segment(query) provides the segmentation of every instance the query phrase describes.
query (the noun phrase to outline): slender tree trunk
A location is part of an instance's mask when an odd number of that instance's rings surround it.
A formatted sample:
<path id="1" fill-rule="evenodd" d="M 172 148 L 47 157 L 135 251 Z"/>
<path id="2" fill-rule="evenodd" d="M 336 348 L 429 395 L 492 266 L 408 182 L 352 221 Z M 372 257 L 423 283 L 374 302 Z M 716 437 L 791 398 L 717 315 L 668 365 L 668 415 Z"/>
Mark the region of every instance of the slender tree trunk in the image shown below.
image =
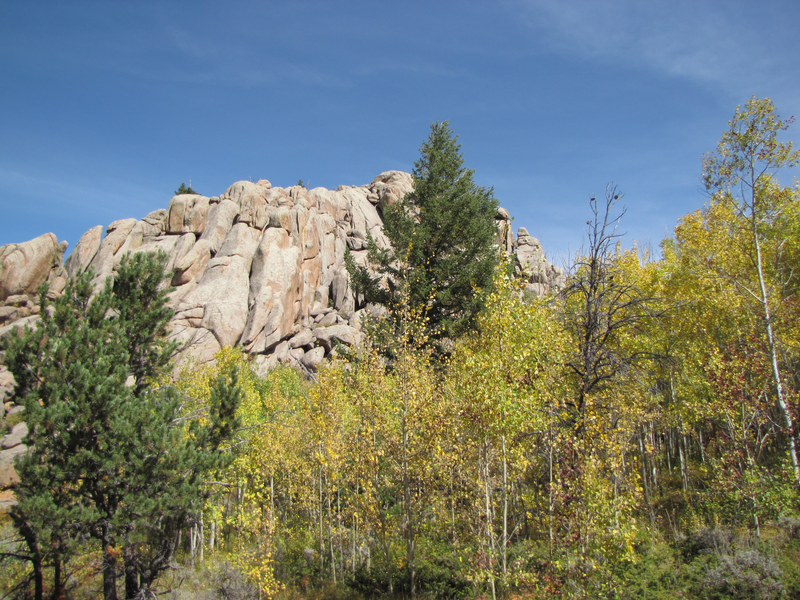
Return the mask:
<path id="1" fill-rule="evenodd" d="M 135 566 L 135 550 L 132 545 L 126 544 L 124 551 L 125 590 L 125 598 L 129 600 L 138 598 L 141 587 L 139 574 Z"/>
<path id="2" fill-rule="evenodd" d="M 403 482 L 404 509 L 406 544 L 406 557 L 410 588 L 410 594 L 412 598 L 416 597 L 415 538 L 416 533 L 414 529 L 412 502 L 411 484 L 408 460 L 409 444 L 409 433 L 407 429 L 407 416 L 405 413 L 402 420 L 402 460 Z"/>
<path id="3" fill-rule="evenodd" d="M 111 545 L 111 541 L 108 534 L 107 525 L 104 525 L 102 538 L 103 550 L 102 566 L 103 578 L 103 596 L 104 600 L 117 600 L 116 580 L 117 578 L 117 557 Z"/>
<path id="4" fill-rule="evenodd" d="M 190 558 L 190 566 L 193 571 L 195 567 L 196 545 L 196 526 L 192 525 L 189 531 Z"/>
<path id="5" fill-rule="evenodd" d="M 275 505 L 274 500 L 274 476 L 272 473 L 270 476 L 270 524 L 274 532 L 274 524 L 275 526 L 274 517 L 274 509 Z"/>
<path id="6" fill-rule="evenodd" d="M 484 439 L 483 465 L 483 469 L 485 497 L 486 540 L 487 550 L 487 559 L 488 572 L 492 594 L 492 600 L 496 600 L 496 590 L 494 574 L 494 559 L 495 547 L 493 531 L 493 523 L 491 505 L 490 477 L 489 466 L 488 440 Z"/>
<path id="7" fill-rule="evenodd" d="M 456 542 L 456 531 L 455 508 L 454 478 L 454 468 L 452 466 L 450 476 L 450 486 L 451 520 L 451 541 L 454 545 Z"/>
<path id="8" fill-rule="evenodd" d="M 651 525 L 651 536 L 655 535 L 655 522 L 651 498 L 651 495 L 647 479 L 647 460 L 644 442 L 644 431 L 642 430 L 639 435 L 639 441 L 642 464 L 642 475 L 643 489 L 650 517 Z"/>
<path id="9" fill-rule="evenodd" d="M 380 498 L 380 478 L 377 468 L 373 476 L 373 484 L 375 492 L 377 495 L 379 525 L 380 529 L 379 533 L 381 546 L 389 578 L 389 594 L 394 595 L 394 574 L 388 538 L 388 525 L 383 504 Z M 373 427 L 372 438 L 373 449 L 378 449 L 377 433 Z M 371 555 L 368 555 L 368 560 L 371 560 Z"/>
<path id="10" fill-rule="evenodd" d="M 319 518 L 319 544 L 320 566 L 320 573 L 324 573 L 324 544 L 323 521 L 323 499 L 322 476 L 322 466 L 320 465 L 318 472 L 319 500 L 318 506 Z"/>
<path id="11" fill-rule="evenodd" d="M 41 556 L 36 552 L 31 558 L 31 562 L 33 570 L 34 592 L 34 596 L 35 600 L 43 600 L 43 568 Z"/>
<path id="12" fill-rule="evenodd" d="M 199 534 L 198 538 L 199 544 L 199 558 L 201 563 L 205 562 L 204 561 L 204 527 L 203 514 L 201 509 L 199 520 Z"/>
<path id="13" fill-rule="evenodd" d="M 551 404 L 549 416 L 548 431 L 548 459 L 549 465 L 548 508 L 549 549 L 551 558 L 553 554 L 554 536 L 553 522 L 554 512 L 554 492 L 553 488 L 554 484 L 553 467 L 553 450 L 552 427 L 552 404 Z"/>
<path id="14" fill-rule="evenodd" d="M 356 516 L 355 512 L 353 512 L 353 540 L 350 546 L 350 571 L 354 574 L 356 571 L 356 541 L 358 537 L 358 520 Z"/>
<path id="15" fill-rule="evenodd" d="M 678 444 L 682 488 L 683 493 L 686 494 L 687 490 L 687 483 L 686 458 L 684 452 L 683 435 L 679 433 L 680 437 Z"/>
<path id="16" fill-rule="evenodd" d="M 333 533 L 332 523 L 333 521 L 331 512 L 332 508 L 331 509 L 330 486 L 328 485 L 327 476 L 324 480 L 326 493 L 325 494 L 328 517 L 328 542 L 331 567 L 331 574 L 334 585 L 337 583 L 335 553 Z"/>
<path id="17" fill-rule="evenodd" d="M 699 447 L 701 455 L 701 461 L 704 466 L 706 463 L 706 458 L 704 448 L 704 444 L 702 434 L 702 429 L 698 429 L 698 435 Z"/>
<path id="18" fill-rule="evenodd" d="M 57 555 L 54 560 L 53 590 L 51 596 L 53 600 L 61 600 L 63 593 L 62 568 L 62 561 Z"/>
<path id="19" fill-rule="evenodd" d="M 505 587 L 507 584 L 507 559 L 508 535 L 508 469 L 506 443 L 505 433 L 501 437 L 503 460 L 503 526 L 502 549 L 502 561 L 503 583 Z"/>
<path id="20" fill-rule="evenodd" d="M 756 223 L 756 211 L 753 205 L 752 216 L 752 230 L 756 254 L 756 262 L 762 306 L 771 365 L 776 393 L 778 406 L 782 416 L 788 439 L 789 452 L 793 467 L 796 487 L 800 487 L 800 465 L 798 461 L 793 421 L 784 394 L 782 381 L 772 324 L 772 320 L 762 263 L 761 245 Z"/>
<path id="21" fill-rule="evenodd" d="M 30 560 L 33 571 L 34 593 L 34 600 L 43 600 L 43 563 L 41 553 L 39 549 L 38 536 L 25 520 L 21 516 L 12 513 L 12 517 L 20 533 L 25 541 L 31 556 Z"/>

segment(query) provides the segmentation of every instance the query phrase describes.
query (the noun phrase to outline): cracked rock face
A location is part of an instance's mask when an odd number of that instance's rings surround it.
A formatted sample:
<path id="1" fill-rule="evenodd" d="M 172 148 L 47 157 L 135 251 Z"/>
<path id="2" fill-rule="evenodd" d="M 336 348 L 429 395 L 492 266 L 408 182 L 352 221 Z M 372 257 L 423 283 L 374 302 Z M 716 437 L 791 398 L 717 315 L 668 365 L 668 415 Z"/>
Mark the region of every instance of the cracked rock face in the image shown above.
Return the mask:
<path id="1" fill-rule="evenodd" d="M 528 281 L 526 290 L 534 296 L 543 296 L 564 287 L 566 283 L 566 276 L 563 269 L 554 265 L 547 261 L 539 240 L 534 237 L 530 236 L 526 228 L 522 227 L 518 229 L 518 235 L 515 241 L 516 250 L 515 255 L 517 268 Z"/>
<path id="2" fill-rule="evenodd" d="M 366 264 L 368 235 L 382 248 L 390 244 L 383 232 L 382 209 L 401 199 L 414 188 L 411 175 L 401 171 L 387 171 L 364 186 L 339 186 L 338 190 L 273 187 L 268 180 L 236 182 L 217 198 L 188 193 L 173 197 L 167 207 L 152 212 L 142 219 L 126 218 L 85 232 L 62 267 L 66 243 L 59 244 L 53 234 L 45 234 L 28 242 L 0 247 L 0 337 L 38 318 L 37 290 L 42 283 L 49 282 L 51 297 L 61 293 L 68 278 L 93 267 L 95 287 L 100 288 L 108 276 L 113 275 L 125 253 L 163 250 L 169 255 L 167 270 L 171 277 L 170 305 L 176 312 L 171 324 L 171 336 L 186 346 L 178 361 L 191 357 L 202 363 L 210 361 L 221 346 L 240 345 L 249 353 L 273 358 L 258 361 L 269 366 L 280 360 L 315 370 L 336 344 L 355 345 L 361 340 L 360 311 L 355 303 L 344 264 L 345 250 L 349 249 L 358 264 Z M 513 257 L 518 270 L 528 279 L 530 293 L 546 294 L 564 285 L 564 272 L 547 262 L 539 242 L 522 227 L 514 239 L 509 212 L 499 207 L 496 216 L 498 247 Z"/>

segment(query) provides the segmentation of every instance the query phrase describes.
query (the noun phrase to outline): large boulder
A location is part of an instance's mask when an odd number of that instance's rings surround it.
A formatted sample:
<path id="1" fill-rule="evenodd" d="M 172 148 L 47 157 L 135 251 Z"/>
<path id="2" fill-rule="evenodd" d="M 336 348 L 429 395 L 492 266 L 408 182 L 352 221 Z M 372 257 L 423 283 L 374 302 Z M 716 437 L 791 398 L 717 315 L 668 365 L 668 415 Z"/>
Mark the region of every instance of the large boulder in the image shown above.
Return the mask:
<path id="1" fill-rule="evenodd" d="M 282 339 L 292 333 L 292 328 L 297 316 L 294 312 L 295 302 L 299 300 L 301 289 L 300 269 L 302 261 L 302 249 L 293 245 L 291 237 L 285 229 L 276 227 L 269 227 L 264 232 L 254 258 L 250 278 L 249 306 L 250 310 L 242 341 L 248 351 L 260 353 L 272 348 Z"/>
<path id="2" fill-rule="evenodd" d="M 14 426 L 9 434 L 5 435 L 0 443 L 0 447 L 5 450 L 17 447 L 21 444 L 28 433 L 28 428 L 25 422 L 21 422 Z"/>
<path id="3" fill-rule="evenodd" d="M 2 417 L 3 412 L 2 404 L 6 401 L 10 399 L 14 391 L 16 383 L 12 374 L 0 364 L 0 417 Z"/>
<path id="4" fill-rule="evenodd" d="M 14 461 L 17 456 L 27 451 L 27 446 L 23 445 L 18 445 L 10 449 L 0 451 L 0 489 L 8 489 L 20 481 L 19 477 L 15 469 Z"/>
<path id="5" fill-rule="evenodd" d="M 18 503 L 14 494 L 13 490 L 4 490 L 0 492 L 0 513 L 3 513 L 7 511 Z"/>
<path id="6" fill-rule="evenodd" d="M 11 244 L 0 247 L 0 302 L 13 295 L 31 294 L 35 295 L 42 284 L 47 281 L 53 269 L 60 267 L 63 254 L 55 235 L 51 233 L 46 233 L 32 240 L 18 244 Z"/>
<path id="7" fill-rule="evenodd" d="M 339 324 L 328 327 L 318 327 L 312 331 L 312 335 L 316 338 L 320 345 L 329 352 L 335 343 L 339 343 L 351 346 L 356 346 L 363 340 L 363 334 L 355 328 L 343 324 Z"/>
<path id="8" fill-rule="evenodd" d="M 69 276 L 73 277 L 79 273 L 85 271 L 97 253 L 100 247 L 102 237 L 103 227 L 99 225 L 83 234 L 65 263 L 65 267 Z"/>
<path id="9" fill-rule="evenodd" d="M 221 346 L 237 345 L 248 319 L 248 297 L 250 289 L 249 275 L 253 255 L 258 244 L 258 232 L 245 224 L 238 224 L 230 230 L 220 251 L 208 264 L 197 285 L 178 307 L 184 310 L 191 308 L 203 308 L 203 315 L 200 326 L 212 332 Z"/>
<path id="10" fill-rule="evenodd" d="M 543 296 L 563 288 L 566 283 L 566 277 L 563 270 L 547 261 L 545 254 L 538 239 L 531 236 L 526 228 L 522 227 L 518 229 L 518 236 L 515 242 L 515 256 L 518 269 L 529 282 L 525 289 L 534 296 Z"/>
<path id="11" fill-rule="evenodd" d="M 182 194 L 173 197 L 170 202 L 166 222 L 166 232 L 173 234 L 195 233 L 199 235 L 203 232 L 209 210 L 209 203 L 210 199 L 204 196 L 195 194 Z"/>
<path id="12" fill-rule="evenodd" d="M 105 238 L 101 241 L 99 249 L 88 266 L 94 270 L 95 276 L 95 284 L 99 287 L 103 285 L 107 277 L 112 274 L 116 266 L 115 257 L 122 256 L 118 252 L 125 243 L 128 236 L 132 231 L 137 223 L 136 219 L 130 218 L 112 222 L 106 230 L 107 234 Z"/>
<path id="13" fill-rule="evenodd" d="M 208 215 L 208 219 L 200 239 L 207 241 L 212 252 L 217 252 L 221 247 L 236 218 L 239 213 L 239 206 L 233 201 L 227 199 L 223 199 L 219 202 L 212 204 Z"/>

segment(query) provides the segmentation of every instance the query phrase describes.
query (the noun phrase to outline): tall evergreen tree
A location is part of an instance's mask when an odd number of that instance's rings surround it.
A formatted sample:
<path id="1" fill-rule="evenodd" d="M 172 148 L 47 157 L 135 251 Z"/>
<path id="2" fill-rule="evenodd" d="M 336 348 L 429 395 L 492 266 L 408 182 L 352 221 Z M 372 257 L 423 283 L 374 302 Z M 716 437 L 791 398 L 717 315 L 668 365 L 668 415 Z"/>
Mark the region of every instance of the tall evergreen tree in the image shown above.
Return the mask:
<path id="1" fill-rule="evenodd" d="M 384 232 L 392 244 L 390 249 L 380 250 L 372 239 L 368 240 L 368 256 L 372 270 L 358 266 L 348 252 L 347 266 L 354 292 L 364 301 L 381 303 L 392 309 L 408 302 L 414 308 L 423 308 L 433 339 L 457 335 L 472 327 L 483 303 L 481 291 L 489 291 L 497 263 L 495 215 L 498 204 L 492 190 L 476 185 L 473 179 L 474 170 L 464 168 L 458 140 L 446 122 L 432 124 L 430 136 L 420 149 L 421 155 L 412 172 L 415 189 L 400 201 L 384 209 Z"/>
<path id="2" fill-rule="evenodd" d="M 104 599 L 115 600 L 120 554 L 124 561 L 126 598 L 138 598 L 170 564 L 176 549 L 179 530 L 193 523 L 205 495 L 201 475 L 227 461 L 230 454 L 220 449 L 236 426 L 235 411 L 242 394 L 234 381 L 218 380 L 206 420 L 186 419 L 182 412 L 183 400 L 173 389 L 153 387 L 154 378 L 164 375 L 175 346 L 164 341 L 171 312 L 166 306 L 166 291 L 159 288 L 167 255 L 139 254 L 124 258 L 116 277 L 107 281 L 104 289 L 92 297 L 91 273 L 81 275 L 69 282 L 64 294 L 48 306 L 46 295 L 42 292 L 42 318 L 34 329 L 8 339 L 5 359 L 18 384 L 14 395 L 26 408 L 29 450 L 16 465 L 21 480 L 16 489 L 19 502 L 11 517 L 27 545 L 34 570 L 35 598 L 43 598 L 43 567 L 54 566 L 54 594 L 61 590 L 61 567 L 75 543 L 89 536 L 101 543 Z"/>

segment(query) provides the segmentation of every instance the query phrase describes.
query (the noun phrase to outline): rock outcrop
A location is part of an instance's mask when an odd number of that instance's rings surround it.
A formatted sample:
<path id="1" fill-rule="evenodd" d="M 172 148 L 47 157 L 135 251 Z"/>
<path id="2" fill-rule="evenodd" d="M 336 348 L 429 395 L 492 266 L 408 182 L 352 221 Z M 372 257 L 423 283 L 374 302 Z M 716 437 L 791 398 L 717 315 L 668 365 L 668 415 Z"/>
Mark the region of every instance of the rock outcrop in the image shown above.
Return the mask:
<path id="1" fill-rule="evenodd" d="M 368 309 L 356 306 L 345 267 L 345 250 L 350 249 L 357 264 L 366 264 L 368 235 L 382 248 L 390 243 L 383 232 L 382 210 L 413 190 L 413 179 L 407 172 L 387 171 L 364 186 L 339 186 L 338 190 L 273 187 L 268 180 L 236 182 L 218 197 L 186 194 L 173 197 L 166 209 L 158 209 L 140 220 L 129 218 L 113 222 L 104 231 L 101 225 L 86 231 L 62 266 L 67 244 L 49 233 L 27 242 L 0 247 L 0 340 L 17 328 L 35 323 L 40 311 L 38 291 L 43 282 L 49 283 L 49 297 L 62 293 L 68 279 L 91 267 L 98 290 L 115 271 L 125 253 L 163 250 L 169 257 L 167 267 L 173 287 L 169 300 L 176 313 L 170 325 L 172 337 L 184 346 L 178 361 L 210 362 L 220 346 L 239 345 L 254 356 L 257 367 L 265 370 L 281 362 L 295 364 L 313 372 L 339 345 L 354 346 L 362 340 L 361 319 Z M 547 262 L 539 242 L 522 227 L 514 239 L 509 212 L 497 209 L 497 245 L 513 258 L 518 270 L 528 278 L 528 291 L 540 296 L 564 285 L 564 272 Z M 24 450 L 25 424 L 19 424 L 0 441 L 0 490 L 14 480 L 13 455 Z M 8 403 L 15 382 L 0 363 L 0 414 L 21 409 Z"/>
<path id="2" fill-rule="evenodd" d="M 528 230 L 522 226 L 518 232 L 518 236 L 515 241 L 515 257 L 517 269 L 524 275 L 527 280 L 526 291 L 535 296 L 543 296 L 554 290 L 563 288 L 566 282 L 566 276 L 562 269 L 548 262 L 538 239 L 529 235 Z"/>
<path id="3" fill-rule="evenodd" d="M 267 368 L 279 360 L 317 366 L 321 350 L 327 356 L 335 342 L 351 345 L 359 342 L 361 310 L 356 306 L 344 264 L 345 250 L 349 248 L 358 264 L 366 264 L 368 235 L 384 248 L 389 244 L 383 232 L 382 210 L 412 190 L 413 180 L 407 172 L 387 171 L 365 186 L 339 186 L 338 190 L 273 187 L 268 180 L 236 182 L 217 198 L 188 193 L 171 198 L 168 208 L 156 210 L 140 220 L 129 218 L 112 222 L 104 232 L 100 225 L 84 233 L 63 267 L 61 263 L 67 242 L 58 243 L 53 234 L 46 234 L 28 242 L 0 247 L 0 338 L 14 328 L 34 322 L 39 312 L 37 291 L 43 282 L 49 282 L 51 296 L 62 292 L 67 279 L 92 267 L 97 288 L 114 272 L 125 253 L 164 250 L 169 256 L 167 269 L 172 276 L 171 304 L 176 313 L 171 325 L 172 336 L 186 347 L 181 357 L 207 362 L 222 345 L 241 345 Z M 517 268 L 529 279 L 528 290 L 537 296 L 564 285 L 564 272 L 548 263 L 538 241 L 521 228 L 515 240 L 508 211 L 497 209 L 497 245 L 514 258 Z M 301 362 L 302 357 L 313 350 L 313 355 Z M 0 395 L 4 391 L 0 374 Z"/>
<path id="4" fill-rule="evenodd" d="M 36 295 L 41 285 L 49 280 L 54 293 L 61 292 L 66 282 L 66 273 L 61 264 L 67 247 L 67 242 L 58 243 L 55 234 L 47 233 L 24 243 L 0 246 L 0 301 L 7 305 L 18 305 L 23 295 Z"/>

